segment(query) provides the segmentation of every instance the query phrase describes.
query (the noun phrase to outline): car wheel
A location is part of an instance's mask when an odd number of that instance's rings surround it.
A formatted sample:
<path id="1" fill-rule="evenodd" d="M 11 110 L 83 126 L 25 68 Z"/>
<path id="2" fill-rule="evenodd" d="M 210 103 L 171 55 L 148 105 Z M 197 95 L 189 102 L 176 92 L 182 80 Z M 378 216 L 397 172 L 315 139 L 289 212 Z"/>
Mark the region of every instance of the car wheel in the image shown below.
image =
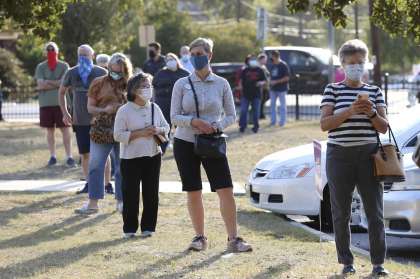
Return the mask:
<path id="1" fill-rule="evenodd" d="M 330 198 L 329 190 L 328 185 L 324 187 L 323 199 L 321 202 L 321 230 L 324 232 L 329 232 L 327 233 L 333 232 L 333 226 L 331 209 Z M 320 227 L 319 222 L 319 215 L 317 216 L 310 216 L 308 217 L 316 223 L 315 226 L 319 228 Z"/>

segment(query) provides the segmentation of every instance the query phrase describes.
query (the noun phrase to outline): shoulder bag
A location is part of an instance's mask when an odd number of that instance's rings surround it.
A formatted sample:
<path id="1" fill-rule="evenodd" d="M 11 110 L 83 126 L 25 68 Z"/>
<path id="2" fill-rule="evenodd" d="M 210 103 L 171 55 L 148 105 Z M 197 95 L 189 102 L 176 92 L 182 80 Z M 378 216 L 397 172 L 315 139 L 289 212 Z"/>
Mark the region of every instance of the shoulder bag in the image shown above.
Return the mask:
<path id="1" fill-rule="evenodd" d="M 158 135 L 154 135 L 153 138 L 157 145 L 160 146 L 164 145 L 165 144 L 169 141 L 166 135 L 162 134 L 156 134 Z M 152 122 L 153 127 L 154 125 L 154 109 L 155 105 L 152 101 L 151 103 L 151 107 L 152 113 L 151 112 Z"/>

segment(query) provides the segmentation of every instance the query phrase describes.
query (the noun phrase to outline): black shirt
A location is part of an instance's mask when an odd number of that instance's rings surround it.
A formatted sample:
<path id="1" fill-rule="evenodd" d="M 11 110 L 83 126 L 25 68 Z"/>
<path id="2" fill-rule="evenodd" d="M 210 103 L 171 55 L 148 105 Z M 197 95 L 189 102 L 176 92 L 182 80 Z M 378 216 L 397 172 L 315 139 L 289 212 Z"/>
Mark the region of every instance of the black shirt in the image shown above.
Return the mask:
<path id="1" fill-rule="evenodd" d="M 160 70 L 166 66 L 165 57 L 161 55 L 160 55 L 158 60 L 156 62 L 154 59 L 150 59 L 146 60 L 143 66 L 143 72 L 151 74 L 153 76 Z"/>
<path id="2" fill-rule="evenodd" d="M 280 61 L 280 63 L 278 64 L 271 64 L 269 68 L 271 80 L 273 81 L 281 79 L 287 76 L 290 76 L 290 73 L 288 65 L 284 61 Z M 282 83 L 271 86 L 271 90 L 281 92 L 289 90 L 288 86 L 288 82 L 283 82 L 285 83 Z"/>
<path id="3" fill-rule="evenodd" d="M 257 86 L 257 83 L 261 81 L 266 81 L 267 77 L 264 71 L 261 67 L 247 67 L 241 72 L 241 77 L 243 96 L 249 99 L 257 98 L 261 97 L 261 87 Z"/>

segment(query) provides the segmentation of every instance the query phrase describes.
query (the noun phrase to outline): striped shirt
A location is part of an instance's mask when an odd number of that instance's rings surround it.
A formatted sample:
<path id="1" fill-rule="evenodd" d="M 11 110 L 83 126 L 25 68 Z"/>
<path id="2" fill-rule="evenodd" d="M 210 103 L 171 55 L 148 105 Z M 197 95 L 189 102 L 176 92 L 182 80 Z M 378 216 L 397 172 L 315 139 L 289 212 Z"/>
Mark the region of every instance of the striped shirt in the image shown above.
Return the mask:
<path id="1" fill-rule="evenodd" d="M 372 85 L 364 84 L 359 88 L 354 88 L 346 86 L 344 83 L 334 83 L 326 86 L 321 103 L 321 108 L 328 105 L 334 107 L 333 113 L 337 114 L 345 110 L 351 106 L 354 101 L 356 101 L 359 93 L 369 93 L 369 99 L 373 104 L 373 109 L 375 110 L 379 107 L 386 107 L 382 93 L 379 87 Z M 338 128 L 330 130 L 328 133 L 328 142 L 334 144 L 344 146 L 354 146 L 368 144 L 377 142 L 376 132 L 368 116 L 364 114 L 360 114 L 352 116 L 343 122 Z"/>

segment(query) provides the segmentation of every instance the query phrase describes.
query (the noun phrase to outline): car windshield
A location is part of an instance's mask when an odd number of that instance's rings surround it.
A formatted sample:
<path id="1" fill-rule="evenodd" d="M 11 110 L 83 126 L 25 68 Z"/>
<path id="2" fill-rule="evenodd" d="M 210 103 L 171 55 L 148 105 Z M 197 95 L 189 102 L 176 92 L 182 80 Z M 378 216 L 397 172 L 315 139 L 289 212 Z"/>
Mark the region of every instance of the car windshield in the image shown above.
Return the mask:
<path id="1" fill-rule="evenodd" d="M 410 109 L 409 109 L 402 113 L 398 114 L 391 115 L 387 118 L 389 118 L 390 125 L 397 139 L 402 133 L 403 133 L 407 131 L 408 130 L 412 130 L 415 132 L 414 130 L 418 130 L 418 128 L 416 129 L 413 127 L 419 126 L 420 121 L 418 120 L 418 116 L 420 113 L 420 109 L 419 107 L 415 107 Z M 381 140 L 383 139 L 384 140 L 388 139 L 388 134 L 384 134 L 386 135 L 381 135 Z"/>

